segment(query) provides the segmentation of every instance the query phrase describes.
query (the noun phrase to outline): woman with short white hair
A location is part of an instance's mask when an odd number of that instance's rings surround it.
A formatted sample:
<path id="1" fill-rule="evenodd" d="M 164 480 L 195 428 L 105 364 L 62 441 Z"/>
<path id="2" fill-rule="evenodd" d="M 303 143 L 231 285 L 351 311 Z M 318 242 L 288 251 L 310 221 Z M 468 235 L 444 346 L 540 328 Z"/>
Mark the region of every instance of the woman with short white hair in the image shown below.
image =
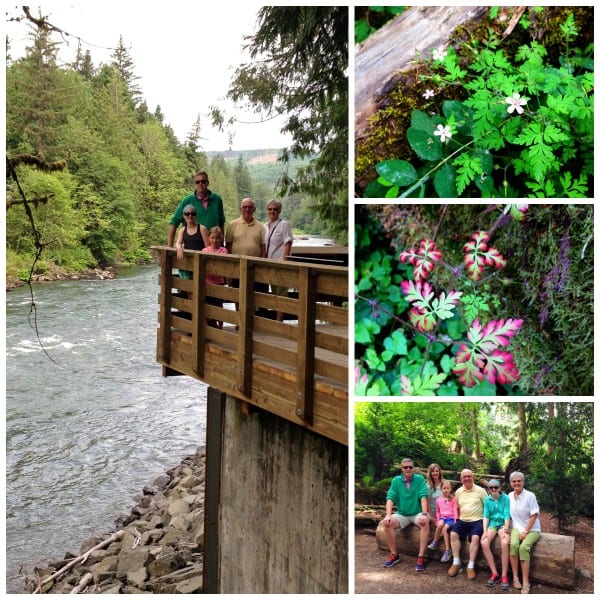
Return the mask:
<path id="1" fill-rule="evenodd" d="M 516 471 L 510 474 L 509 480 L 513 491 L 509 492 L 510 513 L 512 524 L 510 535 L 510 561 L 513 574 L 513 588 L 521 589 L 521 593 L 526 594 L 530 592 L 530 584 L 529 580 L 531 549 L 538 540 L 541 533 L 541 526 L 539 517 L 540 509 L 535 494 L 524 488 L 525 477 L 523 473 Z M 519 580 L 519 563 L 521 567 L 522 584 Z"/>

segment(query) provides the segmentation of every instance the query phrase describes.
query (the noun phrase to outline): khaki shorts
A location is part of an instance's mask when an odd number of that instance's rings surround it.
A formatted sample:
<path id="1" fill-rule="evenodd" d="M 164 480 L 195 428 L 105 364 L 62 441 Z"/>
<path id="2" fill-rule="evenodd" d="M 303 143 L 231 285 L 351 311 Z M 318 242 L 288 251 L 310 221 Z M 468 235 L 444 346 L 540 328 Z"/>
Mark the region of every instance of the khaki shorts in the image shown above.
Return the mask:
<path id="1" fill-rule="evenodd" d="M 408 515 L 402 515 L 397 513 L 391 514 L 391 518 L 396 520 L 400 524 L 400 528 L 403 529 L 410 525 L 414 525 L 418 527 L 418 521 L 422 514 L 423 513 L 418 513 L 414 515 L 406 516 Z"/>

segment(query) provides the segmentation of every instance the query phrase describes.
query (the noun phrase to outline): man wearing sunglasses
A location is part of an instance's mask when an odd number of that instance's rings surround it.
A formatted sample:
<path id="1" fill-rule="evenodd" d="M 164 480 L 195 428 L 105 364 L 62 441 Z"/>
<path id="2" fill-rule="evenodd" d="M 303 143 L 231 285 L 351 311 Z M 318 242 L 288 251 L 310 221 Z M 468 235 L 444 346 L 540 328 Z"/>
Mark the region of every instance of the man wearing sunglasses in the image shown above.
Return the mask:
<path id="1" fill-rule="evenodd" d="M 397 528 L 402 529 L 411 525 L 419 526 L 420 530 L 419 553 L 416 565 L 416 571 L 423 571 L 425 567 L 425 551 L 429 536 L 428 497 L 429 493 L 425 479 L 422 475 L 414 473 L 414 464 L 411 458 L 404 458 L 401 463 L 402 474 L 393 478 L 386 497 L 386 515 L 383 521 L 385 538 L 390 550 L 390 555 L 384 563 L 385 567 L 389 568 L 400 562 L 400 557 L 397 552 L 396 533 Z M 392 513 L 395 505 L 396 512 Z"/>
<path id="2" fill-rule="evenodd" d="M 168 246 L 173 247 L 177 228 L 184 223 L 184 208 L 191 204 L 196 210 L 196 222 L 200 225 L 204 226 L 208 230 L 215 226 L 219 226 L 224 232 L 225 217 L 222 197 L 208 189 L 209 181 L 206 171 L 198 171 L 194 177 L 195 191 L 181 200 L 169 223 L 168 236 Z"/>

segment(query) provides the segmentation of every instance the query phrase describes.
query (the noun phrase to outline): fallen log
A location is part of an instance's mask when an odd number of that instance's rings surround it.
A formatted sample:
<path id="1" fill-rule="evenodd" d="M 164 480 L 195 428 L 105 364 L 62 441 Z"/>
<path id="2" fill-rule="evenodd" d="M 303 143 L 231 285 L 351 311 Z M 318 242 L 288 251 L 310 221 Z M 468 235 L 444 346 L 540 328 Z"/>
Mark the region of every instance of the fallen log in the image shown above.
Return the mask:
<path id="1" fill-rule="evenodd" d="M 44 585 L 52 581 L 57 580 L 62 575 L 67 572 L 77 564 L 85 562 L 93 551 L 103 548 L 113 542 L 121 539 L 124 534 L 124 530 L 119 530 L 103 541 L 88 550 L 79 556 L 73 559 L 62 568 L 40 582 L 37 588 L 32 592 L 35 594 L 42 592 Z"/>
<path id="2" fill-rule="evenodd" d="M 413 6 L 389 22 L 376 32 L 371 35 L 358 47 L 355 58 L 355 139 L 361 139 L 368 128 L 369 118 L 376 112 L 379 99 L 392 88 L 398 77 L 398 73 L 409 68 L 417 53 L 428 54 L 432 49 L 446 44 L 450 35 L 458 25 L 467 21 L 481 18 L 489 9 L 488 7 L 466 6 L 417 7 Z"/>
<path id="3" fill-rule="evenodd" d="M 542 533 L 538 542 L 534 545 L 531 555 L 531 566 L 530 577 L 532 581 L 566 589 L 573 589 L 575 585 L 575 540 L 573 536 L 560 535 L 549 533 Z M 396 535 L 397 549 L 400 554 L 418 555 L 419 531 L 417 527 L 411 526 L 404 530 L 397 530 Z M 383 524 L 379 522 L 376 533 L 377 547 L 381 550 L 389 553 L 389 547 L 386 542 Z M 500 543 L 497 537 L 492 545 L 492 552 L 496 560 L 496 565 L 500 568 Z M 469 554 L 469 542 L 464 542 L 461 546 L 461 562 L 467 563 Z M 443 542 L 440 549 L 432 550 L 427 550 L 430 560 L 439 560 L 443 552 Z M 481 569 L 488 569 L 487 564 L 480 549 L 478 554 L 477 567 Z"/>

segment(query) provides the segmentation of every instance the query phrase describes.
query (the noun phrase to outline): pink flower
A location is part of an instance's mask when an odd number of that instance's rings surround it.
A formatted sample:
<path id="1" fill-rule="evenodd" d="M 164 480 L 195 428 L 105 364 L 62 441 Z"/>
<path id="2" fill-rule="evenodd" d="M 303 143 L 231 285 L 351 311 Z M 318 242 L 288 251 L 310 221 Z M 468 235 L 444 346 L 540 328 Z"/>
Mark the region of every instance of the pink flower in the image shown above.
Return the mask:
<path id="1" fill-rule="evenodd" d="M 427 99 L 434 97 L 435 94 L 433 90 L 431 89 L 427 89 L 423 95 L 424 98 Z"/>
<path id="2" fill-rule="evenodd" d="M 443 144 L 446 140 L 446 139 L 450 139 L 452 136 L 451 130 L 449 126 L 444 126 L 440 124 L 437 125 L 437 129 L 438 130 L 434 131 L 434 135 L 439 136 L 440 136 L 440 140 Z"/>
<path id="3" fill-rule="evenodd" d="M 527 104 L 528 99 L 524 98 L 521 98 L 519 93 L 514 93 L 512 97 L 507 97 L 505 101 L 509 105 L 507 109 L 507 113 L 512 113 L 515 109 L 519 115 L 524 113 L 524 109 L 521 107 Z"/>

